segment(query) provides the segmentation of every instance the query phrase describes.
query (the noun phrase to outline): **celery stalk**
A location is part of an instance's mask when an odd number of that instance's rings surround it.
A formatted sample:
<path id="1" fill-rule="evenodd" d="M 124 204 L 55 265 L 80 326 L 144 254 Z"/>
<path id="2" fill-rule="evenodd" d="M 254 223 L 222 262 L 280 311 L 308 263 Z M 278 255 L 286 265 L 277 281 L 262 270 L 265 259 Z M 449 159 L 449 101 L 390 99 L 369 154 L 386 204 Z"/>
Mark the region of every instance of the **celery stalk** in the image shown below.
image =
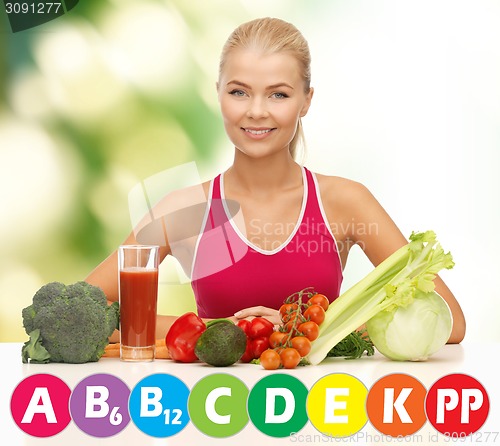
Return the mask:
<path id="1" fill-rule="evenodd" d="M 311 350 L 306 359 L 311 364 L 315 365 L 320 363 L 334 346 L 352 332 L 364 324 L 380 311 L 388 309 L 394 306 L 405 306 L 411 303 L 417 289 L 427 292 L 434 290 L 433 279 L 442 268 L 451 269 L 454 265 L 450 252 L 445 254 L 432 230 L 420 233 L 412 233 L 409 243 L 395 252 L 381 263 L 364 278 L 354 285 L 331 303 L 326 313 L 324 322 L 320 325 L 319 336 L 312 344 Z"/>

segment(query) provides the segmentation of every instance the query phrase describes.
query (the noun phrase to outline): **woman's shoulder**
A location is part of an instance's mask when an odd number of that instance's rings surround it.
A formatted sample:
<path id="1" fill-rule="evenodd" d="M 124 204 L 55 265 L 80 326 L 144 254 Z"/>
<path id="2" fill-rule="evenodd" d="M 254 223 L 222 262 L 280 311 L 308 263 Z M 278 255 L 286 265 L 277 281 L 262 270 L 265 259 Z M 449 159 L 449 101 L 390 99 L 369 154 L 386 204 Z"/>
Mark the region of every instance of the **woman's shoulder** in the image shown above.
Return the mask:
<path id="1" fill-rule="evenodd" d="M 184 240 L 198 233 L 205 214 L 208 201 L 211 181 L 207 181 L 201 183 L 165 192 L 161 199 L 153 206 L 149 213 L 137 227 L 136 232 L 141 230 L 151 223 L 158 232 L 166 231 L 170 243 Z"/>
<path id="2" fill-rule="evenodd" d="M 315 174 L 322 199 L 325 204 L 342 204 L 346 205 L 359 203 L 372 198 L 373 196 L 365 185 L 360 182 L 350 179 L 344 177 L 327 175 L 316 173 Z"/>
<path id="3" fill-rule="evenodd" d="M 171 209 L 173 208 L 180 209 L 187 206 L 187 207 L 202 203 L 206 203 L 209 197 L 211 180 L 173 190 L 164 194 L 155 207 L 158 209 Z"/>

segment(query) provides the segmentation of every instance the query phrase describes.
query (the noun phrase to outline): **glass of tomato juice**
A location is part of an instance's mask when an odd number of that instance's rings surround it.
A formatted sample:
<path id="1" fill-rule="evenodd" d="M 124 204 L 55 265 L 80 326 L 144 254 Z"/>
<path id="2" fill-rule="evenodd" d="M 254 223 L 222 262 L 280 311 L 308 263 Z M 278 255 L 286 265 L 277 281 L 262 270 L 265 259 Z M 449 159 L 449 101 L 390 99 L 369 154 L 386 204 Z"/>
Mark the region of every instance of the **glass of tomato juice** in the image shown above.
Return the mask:
<path id="1" fill-rule="evenodd" d="M 120 358 L 124 361 L 153 361 L 155 356 L 155 348 L 158 282 L 159 247 L 150 245 L 121 245 L 118 252 L 119 290 L 120 316 Z"/>

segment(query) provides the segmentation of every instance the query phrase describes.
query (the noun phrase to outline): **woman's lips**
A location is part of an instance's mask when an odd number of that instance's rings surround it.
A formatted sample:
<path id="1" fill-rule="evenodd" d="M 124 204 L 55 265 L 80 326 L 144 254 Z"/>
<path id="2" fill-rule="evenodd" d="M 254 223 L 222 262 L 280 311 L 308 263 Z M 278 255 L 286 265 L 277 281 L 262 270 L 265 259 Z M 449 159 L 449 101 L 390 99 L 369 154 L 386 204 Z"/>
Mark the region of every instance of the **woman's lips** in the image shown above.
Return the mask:
<path id="1" fill-rule="evenodd" d="M 260 139 L 264 138 L 272 132 L 276 128 L 242 128 L 248 136 L 254 139 Z"/>

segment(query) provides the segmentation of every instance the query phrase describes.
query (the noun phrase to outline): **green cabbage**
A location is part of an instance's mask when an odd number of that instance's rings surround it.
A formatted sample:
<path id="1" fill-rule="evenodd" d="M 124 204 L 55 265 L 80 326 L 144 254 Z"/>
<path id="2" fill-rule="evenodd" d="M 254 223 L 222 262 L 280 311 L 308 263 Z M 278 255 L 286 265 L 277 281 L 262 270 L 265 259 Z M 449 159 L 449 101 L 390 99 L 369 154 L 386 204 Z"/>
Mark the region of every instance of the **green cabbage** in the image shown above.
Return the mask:
<path id="1" fill-rule="evenodd" d="M 452 316 L 449 307 L 442 297 L 434 291 L 426 293 L 417 289 L 413 301 L 409 305 L 382 311 L 378 313 L 365 324 L 371 340 L 379 352 L 390 359 L 402 361 L 424 361 L 446 344 L 450 336 L 452 328 Z"/>

